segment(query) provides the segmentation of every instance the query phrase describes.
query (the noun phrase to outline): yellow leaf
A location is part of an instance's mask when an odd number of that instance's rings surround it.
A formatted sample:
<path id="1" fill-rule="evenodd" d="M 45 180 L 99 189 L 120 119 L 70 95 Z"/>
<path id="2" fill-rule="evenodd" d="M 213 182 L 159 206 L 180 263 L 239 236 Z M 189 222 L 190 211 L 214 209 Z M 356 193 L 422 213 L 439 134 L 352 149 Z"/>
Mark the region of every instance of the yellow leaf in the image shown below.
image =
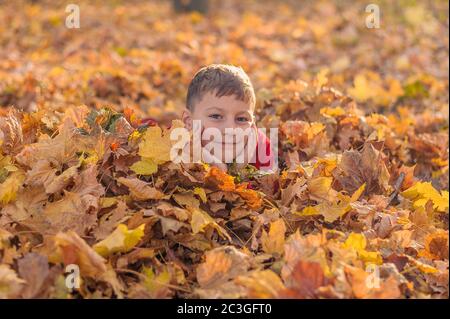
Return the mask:
<path id="1" fill-rule="evenodd" d="M 316 86 L 317 86 L 319 90 L 320 88 L 328 83 L 328 77 L 329 69 L 327 68 L 323 68 L 325 69 L 320 70 L 316 76 L 315 81 Z"/>
<path id="2" fill-rule="evenodd" d="M 373 90 L 367 79 L 364 75 L 357 75 L 354 80 L 354 87 L 349 89 L 348 90 L 349 94 L 359 102 L 363 102 L 369 99 L 373 96 Z"/>
<path id="3" fill-rule="evenodd" d="M 319 199 L 323 200 L 328 198 L 330 194 L 332 181 L 332 177 L 327 177 L 319 176 L 308 181 L 308 189 L 310 193 L 311 198 L 315 199 Z"/>
<path id="4" fill-rule="evenodd" d="M 200 232 L 204 232 L 205 228 L 208 226 L 210 226 L 216 229 L 220 236 L 224 238 L 230 239 L 230 237 L 226 231 L 222 227 L 218 225 L 212 217 L 206 212 L 200 209 L 196 208 L 192 209 L 191 210 L 192 214 L 190 224 L 192 228 L 193 233 L 195 234 Z"/>
<path id="5" fill-rule="evenodd" d="M 170 161 L 170 151 L 173 144 L 170 138 L 170 134 L 172 130 L 176 128 L 183 127 L 183 125 L 181 121 L 176 120 L 172 122 L 171 128 L 169 131 L 163 132 L 161 128 L 157 126 L 147 128 L 147 129 L 142 137 L 142 140 L 139 144 L 139 149 L 138 153 L 144 161 L 154 164 L 152 165 L 148 164 L 144 167 L 141 166 L 144 164 L 138 164 L 137 169 L 141 168 L 146 172 L 150 171 L 157 170 L 153 165 L 158 165 L 162 164 L 166 162 Z M 136 169 L 136 165 L 134 168 Z"/>
<path id="6" fill-rule="evenodd" d="M 425 273 L 430 274 L 437 273 L 438 271 L 439 270 L 434 267 L 419 261 L 413 258 L 408 258 L 411 263 L 415 266 L 421 271 Z"/>
<path id="7" fill-rule="evenodd" d="M 307 134 L 309 139 L 311 139 L 318 134 L 324 130 L 325 128 L 324 124 L 323 124 L 319 122 L 312 122 L 314 123 L 310 123 L 310 127 L 307 130 Z"/>
<path id="8" fill-rule="evenodd" d="M 129 168 L 137 174 L 142 175 L 150 175 L 156 173 L 158 169 L 158 165 L 151 159 L 149 159 L 145 158 L 135 163 Z"/>
<path id="9" fill-rule="evenodd" d="M 381 255 L 380 256 L 379 252 L 371 252 L 364 250 L 360 251 L 359 250 L 358 254 L 361 260 L 362 260 L 367 264 L 375 264 L 379 265 L 383 263 L 383 261 Z"/>
<path id="10" fill-rule="evenodd" d="M 428 201 L 432 201 L 433 207 L 436 211 L 445 212 L 449 209 L 448 193 L 447 191 L 443 191 L 440 193 L 434 188 L 430 182 L 417 182 L 411 187 L 401 193 L 402 196 L 408 199 L 413 201 L 413 205 L 416 209 L 422 207 L 423 209 Z"/>
<path id="11" fill-rule="evenodd" d="M 337 167 L 337 158 L 334 159 L 320 158 L 313 166 L 314 169 L 319 169 L 320 175 L 320 176 L 331 177 L 332 175 L 333 170 Z"/>
<path id="12" fill-rule="evenodd" d="M 164 293 L 161 291 L 165 290 L 170 283 L 171 279 L 171 276 L 169 272 L 166 268 L 157 275 L 154 273 L 153 269 L 149 268 L 143 267 L 143 272 L 145 276 L 144 285 L 145 287 L 153 296 L 157 297 L 159 293 Z"/>
<path id="13" fill-rule="evenodd" d="M 343 245 L 344 248 L 349 249 L 354 249 L 357 251 L 365 250 L 367 244 L 365 236 L 361 234 L 355 233 L 351 233 L 348 237 Z"/>
<path id="14" fill-rule="evenodd" d="M 199 209 L 194 209 L 192 212 L 192 216 L 190 224 L 191 224 L 192 230 L 194 234 L 204 231 L 205 227 L 211 224 L 215 224 L 215 222 L 213 218 L 205 212 Z"/>
<path id="15" fill-rule="evenodd" d="M 352 202 L 352 203 L 356 201 L 357 201 L 364 191 L 366 186 L 366 183 L 365 183 L 359 187 L 353 194 L 351 197 L 350 202 Z"/>
<path id="16" fill-rule="evenodd" d="M 96 152 L 95 151 L 91 153 L 86 152 L 82 152 L 82 153 L 79 158 L 79 164 L 80 166 L 84 165 L 88 165 L 90 164 L 95 165 L 99 160 L 99 158 Z"/>
<path id="17" fill-rule="evenodd" d="M 334 107 L 336 108 L 329 107 L 325 107 L 320 109 L 320 114 L 324 116 L 333 117 L 337 117 L 342 116 L 346 114 L 345 110 L 341 107 Z"/>
<path id="18" fill-rule="evenodd" d="M 137 245 L 137 244 L 144 235 L 145 224 L 141 225 L 135 229 L 129 230 L 127 226 L 123 224 L 119 224 L 117 228 L 106 238 L 93 246 L 94 250 L 99 254 L 104 257 L 106 257 L 117 252 L 127 252 Z"/>
<path id="19" fill-rule="evenodd" d="M 207 199 L 206 194 L 204 189 L 200 187 L 195 187 L 193 193 L 194 191 L 194 194 L 198 195 L 204 204 L 205 203 L 207 202 Z"/>
<path id="20" fill-rule="evenodd" d="M 357 253 L 360 259 L 367 263 L 382 264 L 382 259 L 381 255 L 377 252 L 372 252 L 366 251 L 366 247 L 367 243 L 365 236 L 362 234 L 355 233 L 351 233 L 346 240 L 342 246 L 346 249 L 355 250 Z"/>
<path id="21" fill-rule="evenodd" d="M 177 193 L 172 195 L 172 197 L 179 205 L 183 206 L 189 210 L 195 209 L 196 208 L 198 209 L 200 205 L 200 201 L 194 196 L 193 196 L 191 192 L 186 192 L 184 193 Z"/>
<path id="22" fill-rule="evenodd" d="M 20 171 L 16 171 L 11 174 L 4 182 L 0 184 L 0 203 L 5 204 L 15 200 L 17 195 L 17 193 L 21 186 L 25 178 L 25 175 Z"/>
<path id="23" fill-rule="evenodd" d="M 334 200 L 334 201 L 330 203 L 325 201 L 315 206 L 308 206 L 304 208 L 301 212 L 294 212 L 294 214 L 301 216 L 311 216 L 319 214 L 323 216 L 326 222 L 333 222 L 351 210 L 350 204 L 355 201 L 360 197 L 363 192 L 365 188 L 365 183 L 359 189 L 355 191 L 351 197 L 340 193 L 337 194 L 339 201 Z M 313 185 L 313 189 L 322 189 L 323 186 L 326 190 L 328 183 L 323 180 L 317 180 Z"/>
<path id="24" fill-rule="evenodd" d="M 300 212 L 296 212 L 297 215 L 304 216 L 311 216 L 320 214 L 320 212 L 317 206 L 307 206 Z"/>
<path id="25" fill-rule="evenodd" d="M 151 160 L 157 165 L 170 161 L 170 150 L 172 146 L 172 142 L 170 139 L 170 132 L 174 129 L 179 127 L 183 127 L 182 121 L 173 121 L 172 124 L 171 129 L 163 134 L 163 133 L 160 127 L 156 126 L 149 127 L 145 132 L 139 145 L 139 150 L 138 154 L 143 158 Z"/>
<path id="26" fill-rule="evenodd" d="M 105 208 L 111 207 L 111 206 L 115 205 L 118 201 L 119 200 L 115 197 L 101 197 L 99 201 L 100 207 Z"/>
<path id="27" fill-rule="evenodd" d="M 441 196 L 438 196 L 433 199 L 434 204 L 434 208 L 438 211 L 445 212 L 449 207 L 449 192 L 447 191 L 441 191 Z"/>
<path id="28" fill-rule="evenodd" d="M 278 219 L 270 224 L 270 228 L 268 233 L 263 230 L 261 237 L 261 242 L 263 251 L 270 254 L 277 253 L 281 255 L 284 250 L 285 237 L 286 227 L 284 222 L 282 219 Z"/>
<path id="29" fill-rule="evenodd" d="M 138 154 L 142 157 L 147 158 L 152 160 L 158 164 L 163 163 L 170 160 L 170 143 L 168 143 L 168 139 L 163 137 L 161 128 L 157 126 L 147 128 L 139 145 L 139 150 Z"/>

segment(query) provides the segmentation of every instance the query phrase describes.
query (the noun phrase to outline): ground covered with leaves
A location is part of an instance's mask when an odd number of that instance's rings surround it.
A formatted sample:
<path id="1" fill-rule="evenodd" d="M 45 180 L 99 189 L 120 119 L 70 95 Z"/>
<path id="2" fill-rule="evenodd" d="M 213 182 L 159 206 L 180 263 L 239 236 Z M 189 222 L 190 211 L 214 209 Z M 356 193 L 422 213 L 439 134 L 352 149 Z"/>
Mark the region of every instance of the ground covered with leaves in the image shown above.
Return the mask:
<path id="1" fill-rule="evenodd" d="M 352 1 L 271 2 L 243 1 L 215 1 L 208 17 L 196 13 L 175 15 L 168 2 L 134 1 L 105 3 L 80 1 L 81 29 L 65 29 L 65 4 L 54 1 L 6 1 L 0 10 L 0 298 L 435 298 L 448 298 L 448 208 L 448 3 L 438 0 L 427 6 L 418 1 L 379 1 L 382 17 L 379 30 L 365 27 L 365 3 Z M 258 125 L 280 129 L 280 172 L 265 175 L 251 169 L 227 174 L 203 164 L 177 164 L 170 162 L 169 124 L 180 115 L 189 81 L 199 67 L 213 62 L 239 64 L 248 72 L 257 92 Z M 80 289 L 69 290 L 66 284 L 66 276 L 72 264 L 78 265 L 81 273 Z"/>

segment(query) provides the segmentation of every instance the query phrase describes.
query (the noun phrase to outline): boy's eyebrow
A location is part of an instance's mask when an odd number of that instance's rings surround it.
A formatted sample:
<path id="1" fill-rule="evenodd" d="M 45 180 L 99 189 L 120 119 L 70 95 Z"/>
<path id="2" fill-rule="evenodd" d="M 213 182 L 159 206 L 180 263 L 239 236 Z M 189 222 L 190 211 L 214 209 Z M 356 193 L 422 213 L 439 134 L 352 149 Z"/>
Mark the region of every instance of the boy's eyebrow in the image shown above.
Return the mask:
<path id="1" fill-rule="evenodd" d="M 241 111 L 236 114 L 245 114 L 251 116 L 252 114 L 253 113 L 248 110 L 244 110 L 246 111 Z"/>
<path id="2" fill-rule="evenodd" d="M 215 109 L 216 110 L 222 111 L 224 109 L 222 109 L 218 107 L 213 106 L 211 107 L 206 108 L 206 111 L 210 111 Z"/>

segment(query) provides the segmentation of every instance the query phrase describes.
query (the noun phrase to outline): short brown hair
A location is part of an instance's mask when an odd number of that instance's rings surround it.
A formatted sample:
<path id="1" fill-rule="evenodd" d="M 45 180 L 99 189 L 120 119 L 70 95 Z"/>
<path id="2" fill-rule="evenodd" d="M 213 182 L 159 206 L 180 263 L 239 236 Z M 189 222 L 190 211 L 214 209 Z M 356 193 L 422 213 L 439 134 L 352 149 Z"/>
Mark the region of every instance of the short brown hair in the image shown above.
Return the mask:
<path id="1" fill-rule="evenodd" d="M 242 68 L 237 66 L 222 64 L 211 64 L 200 69 L 195 75 L 190 84 L 188 89 L 186 105 L 189 110 L 193 110 L 195 103 L 200 101 L 205 93 L 210 92 L 214 92 L 217 97 L 233 95 L 239 100 L 255 105 L 255 95 L 253 86 L 248 76 Z"/>

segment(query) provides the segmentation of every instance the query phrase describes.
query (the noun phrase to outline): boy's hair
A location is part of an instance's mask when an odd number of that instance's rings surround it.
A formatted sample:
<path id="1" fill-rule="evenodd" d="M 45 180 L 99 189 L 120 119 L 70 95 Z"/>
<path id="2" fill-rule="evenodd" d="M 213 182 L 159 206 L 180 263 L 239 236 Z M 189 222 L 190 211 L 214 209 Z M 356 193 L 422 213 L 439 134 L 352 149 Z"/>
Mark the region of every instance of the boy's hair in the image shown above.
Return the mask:
<path id="1" fill-rule="evenodd" d="M 190 84 L 188 89 L 186 105 L 188 109 L 192 111 L 194 109 L 195 103 L 200 101 L 205 93 L 210 92 L 214 94 L 218 97 L 234 95 L 237 99 L 255 106 L 255 95 L 253 86 L 248 76 L 242 68 L 231 65 L 221 64 L 211 64 L 200 69 L 195 75 Z"/>

